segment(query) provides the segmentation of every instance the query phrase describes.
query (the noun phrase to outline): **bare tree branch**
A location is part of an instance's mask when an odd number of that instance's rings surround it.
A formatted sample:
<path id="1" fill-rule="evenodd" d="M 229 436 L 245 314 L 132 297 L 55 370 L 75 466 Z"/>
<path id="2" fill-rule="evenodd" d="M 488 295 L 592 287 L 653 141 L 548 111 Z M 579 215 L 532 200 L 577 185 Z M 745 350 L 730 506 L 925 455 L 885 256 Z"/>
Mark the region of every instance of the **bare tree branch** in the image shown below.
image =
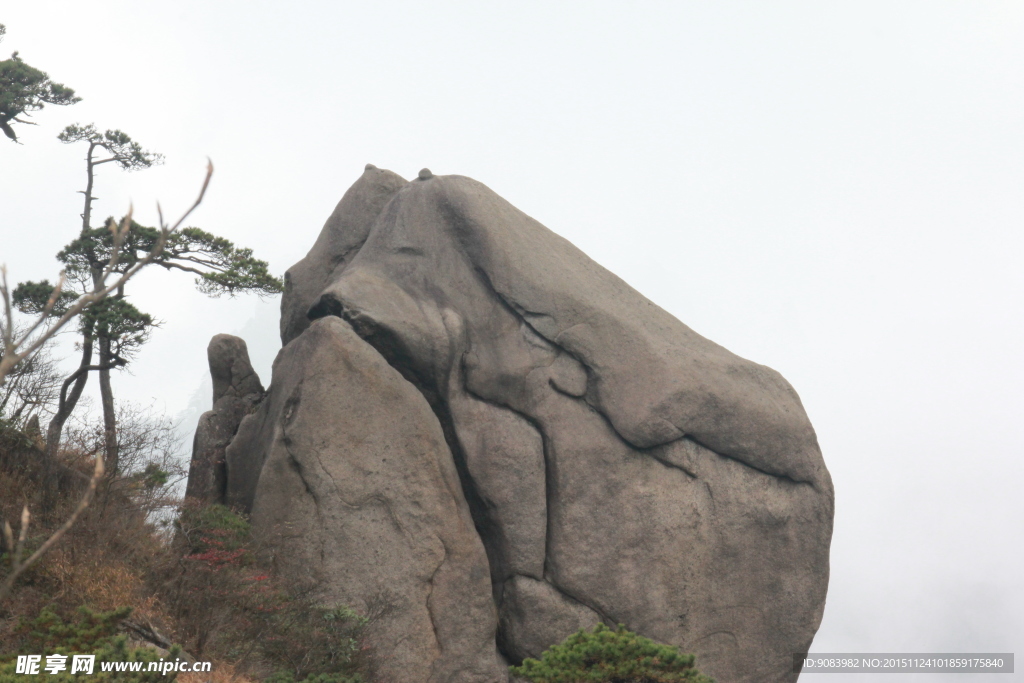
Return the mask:
<path id="1" fill-rule="evenodd" d="M 201 276 L 205 274 L 205 271 L 180 264 L 171 262 L 162 262 L 158 264 L 168 270 L 174 269 L 197 274 Z"/>

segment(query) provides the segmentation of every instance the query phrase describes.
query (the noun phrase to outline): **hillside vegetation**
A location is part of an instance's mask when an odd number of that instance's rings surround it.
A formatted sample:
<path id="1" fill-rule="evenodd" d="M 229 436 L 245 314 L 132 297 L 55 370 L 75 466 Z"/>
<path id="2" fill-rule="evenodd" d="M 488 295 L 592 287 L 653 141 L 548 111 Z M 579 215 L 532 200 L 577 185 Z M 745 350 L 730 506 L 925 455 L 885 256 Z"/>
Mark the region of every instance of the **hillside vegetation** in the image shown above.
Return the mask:
<path id="1" fill-rule="evenodd" d="M 122 463 L 121 474 L 103 477 L 93 501 L 60 542 L 19 578 L 10 597 L 0 607 L 0 681 L 13 680 L 13 663 L 17 654 L 94 653 L 122 662 L 179 656 L 213 663 L 211 674 L 177 674 L 180 681 L 270 680 L 279 683 L 309 679 L 322 683 L 355 683 L 366 679 L 371 670 L 370 653 L 359 636 L 368 619 L 342 606 L 317 604 L 311 597 L 287 590 L 254 562 L 255 549 L 246 519 L 224 507 L 185 505 L 171 494 L 184 475 L 180 451 L 171 424 L 130 406 L 120 410 L 118 439 Z M 31 554 L 67 518 L 83 494 L 104 441 L 103 425 L 82 425 L 70 430 L 58 454 L 56 480 L 44 465 L 45 445 L 34 420 L 20 422 L 5 420 L 0 424 L 0 519 L 15 531 L 0 547 L 0 582 L 8 574 L 26 506 L 31 511 L 21 555 Z M 56 481 L 56 493 L 43 489 L 45 481 Z"/>

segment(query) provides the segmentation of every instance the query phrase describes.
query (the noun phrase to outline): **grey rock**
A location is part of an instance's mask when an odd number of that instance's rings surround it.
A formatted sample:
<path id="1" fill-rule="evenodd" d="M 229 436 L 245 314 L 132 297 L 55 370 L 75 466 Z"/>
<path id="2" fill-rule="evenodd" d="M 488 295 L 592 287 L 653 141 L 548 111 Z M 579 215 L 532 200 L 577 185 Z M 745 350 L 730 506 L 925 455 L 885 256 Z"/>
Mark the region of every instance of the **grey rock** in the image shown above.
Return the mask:
<path id="1" fill-rule="evenodd" d="M 252 528 L 275 570 L 299 588 L 313 590 L 320 604 L 347 605 L 363 613 L 377 613 L 367 632 L 375 654 L 377 680 L 399 683 L 492 683 L 508 679 L 494 642 L 497 618 L 490 585 L 486 553 L 473 525 L 457 471 L 440 426 L 424 397 L 341 319 L 330 317 L 317 321 L 283 349 L 276 360 L 270 392 L 256 413 L 248 417 L 231 445 L 228 458 L 229 501 L 251 509 Z"/>
<path id="2" fill-rule="evenodd" d="M 264 388 L 251 365 L 245 342 L 240 338 L 225 334 L 218 334 L 211 339 L 207 351 L 213 387 L 213 405 L 225 397 L 243 398 L 251 394 L 264 394 Z"/>
<path id="3" fill-rule="evenodd" d="M 812 428 L 795 391 L 777 372 L 732 354 L 693 331 L 571 245 L 473 179 L 422 172 L 414 183 L 370 165 L 334 211 L 309 254 L 289 271 L 281 318 L 282 349 L 268 397 L 241 424 L 226 451 L 226 502 L 251 511 L 253 523 L 279 573 L 325 599 L 371 610 L 385 602 L 393 608 L 373 624 L 372 641 L 386 654 L 381 681 L 503 681 L 503 664 L 539 654 L 579 628 L 615 623 L 697 655 L 699 668 L 724 683 L 792 683 L 791 654 L 807 651 L 821 619 L 827 587 L 834 501 L 832 484 Z"/>
<path id="4" fill-rule="evenodd" d="M 807 650 L 820 621 L 826 593 L 833 508 L 833 489 L 813 431 L 794 389 L 773 370 L 738 357 L 694 332 L 575 248 L 476 181 L 454 175 L 403 185 L 380 212 L 356 254 L 330 276 L 309 316 L 341 316 L 429 399 L 449 439 L 475 523 L 488 551 L 494 596 L 503 615 L 501 640 L 513 660 L 535 647 L 532 623 L 563 623 L 558 608 L 532 607 L 539 612 L 527 620 L 519 607 L 505 607 L 500 587 L 517 575 L 549 583 L 556 593 L 612 622 L 696 653 L 701 668 L 722 681 L 792 681 L 791 654 Z"/>
<path id="5" fill-rule="evenodd" d="M 244 417 L 253 411 L 264 395 L 264 389 L 250 362 L 245 341 L 232 335 L 221 334 L 213 337 L 208 347 L 208 360 L 213 383 L 213 408 L 200 417 L 193 443 L 193 451 L 185 496 L 208 504 L 225 502 L 226 484 L 225 451 Z"/>
<path id="6" fill-rule="evenodd" d="M 582 629 L 589 630 L 603 620 L 595 611 L 561 594 L 551 583 L 518 574 L 507 581 L 501 598 L 499 641 L 502 649 L 518 662 L 528 657 L 539 659 L 546 649 Z"/>
<path id="7" fill-rule="evenodd" d="M 362 176 L 345 194 L 325 224 L 317 240 L 305 258 L 290 268 L 285 275 L 285 290 L 282 298 L 280 327 L 282 344 L 286 344 L 300 334 L 310 323 L 306 313 L 336 272 L 340 272 L 362 244 L 375 220 L 394 193 L 406 184 L 405 180 L 396 174 L 368 164 Z"/>

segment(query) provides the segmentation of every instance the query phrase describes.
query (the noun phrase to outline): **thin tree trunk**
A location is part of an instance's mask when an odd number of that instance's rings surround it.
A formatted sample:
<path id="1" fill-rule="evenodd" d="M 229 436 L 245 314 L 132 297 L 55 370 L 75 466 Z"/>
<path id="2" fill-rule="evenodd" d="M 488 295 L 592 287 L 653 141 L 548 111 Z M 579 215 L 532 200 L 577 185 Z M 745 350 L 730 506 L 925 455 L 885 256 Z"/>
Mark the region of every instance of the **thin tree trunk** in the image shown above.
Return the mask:
<path id="1" fill-rule="evenodd" d="M 87 184 L 85 192 L 84 208 L 82 216 L 83 222 L 83 232 L 89 231 L 91 224 L 91 206 L 92 202 L 95 198 L 91 195 L 94 185 L 94 168 L 93 153 L 96 146 L 96 142 L 91 142 L 87 154 Z"/>
<path id="2" fill-rule="evenodd" d="M 100 361 L 99 380 L 104 421 L 105 457 L 110 477 L 118 474 L 118 448 L 116 422 L 114 403 L 110 380 L 110 368 L 112 359 L 110 338 L 100 336 Z"/>
<path id="3" fill-rule="evenodd" d="M 84 390 L 90 371 L 99 368 L 91 365 L 94 345 L 92 325 L 88 325 L 83 331 L 82 357 L 78 369 L 64 381 L 59 398 L 58 409 L 48 425 L 44 455 L 43 510 L 49 510 L 56 501 L 58 485 L 58 456 L 64 425 L 74 410 Z M 96 144 L 91 142 L 87 154 L 87 184 L 84 193 L 84 207 L 81 215 L 83 234 L 90 229 L 92 203 L 95 198 L 92 194 L 94 183 L 94 167 L 93 154 Z M 92 276 L 94 287 L 99 279 L 99 274 L 93 266 Z"/>
<path id="4" fill-rule="evenodd" d="M 104 325 L 97 330 L 99 344 L 99 381 L 104 422 L 104 442 L 106 467 L 108 476 L 117 476 L 119 467 L 116 421 L 113 396 L 110 379 L 110 370 L 113 358 L 111 351 L 111 340 L 104 332 Z M 84 193 L 85 197 L 83 216 L 83 232 L 90 230 L 92 201 L 96 198 L 91 195 L 94 183 L 94 171 L 96 163 L 93 159 L 93 152 L 99 143 L 91 142 L 87 155 L 87 185 Z M 102 275 L 104 264 L 96 260 L 95 254 L 89 253 L 94 287 L 98 289 L 103 286 Z M 123 289 L 119 294 L 123 297 Z"/>
<path id="5" fill-rule="evenodd" d="M 71 376 L 66 379 L 62 388 L 56 413 L 49 423 L 47 430 L 46 442 L 47 472 L 51 472 L 54 468 L 61 440 L 63 427 L 75 408 L 87 382 L 93 354 L 93 341 L 91 329 L 83 332 L 82 357 L 78 370 Z"/>
<path id="6" fill-rule="evenodd" d="M 50 511 L 57 500 L 60 463 L 58 457 L 63 429 L 67 420 L 73 412 L 82 394 L 90 372 L 98 367 L 91 365 L 93 354 L 92 328 L 90 327 L 83 331 L 82 358 L 78 369 L 64 380 L 60 393 L 57 411 L 48 425 L 44 453 L 43 495 L 41 502 L 44 511 Z"/>

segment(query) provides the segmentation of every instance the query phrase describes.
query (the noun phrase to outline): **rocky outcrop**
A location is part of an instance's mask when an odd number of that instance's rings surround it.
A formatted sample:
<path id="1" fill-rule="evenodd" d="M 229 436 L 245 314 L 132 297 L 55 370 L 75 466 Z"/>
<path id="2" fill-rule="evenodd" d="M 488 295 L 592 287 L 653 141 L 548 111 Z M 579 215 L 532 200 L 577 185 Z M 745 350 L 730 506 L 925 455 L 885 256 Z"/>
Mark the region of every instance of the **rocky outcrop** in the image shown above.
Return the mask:
<path id="1" fill-rule="evenodd" d="M 228 500 L 252 510 L 254 529 L 272 538 L 280 570 L 338 599 L 364 601 L 387 586 L 398 585 L 409 620 L 387 626 L 377 641 L 389 650 L 413 633 L 407 663 L 426 655 L 430 677 L 396 674 L 388 681 L 503 681 L 492 646 L 511 662 L 535 655 L 579 628 L 604 620 L 698 654 L 698 667 L 724 682 L 793 681 L 792 654 L 807 650 L 821 618 L 827 585 L 834 492 L 813 431 L 795 391 L 781 376 L 698 335 L 559 237 L 472 179 L 421 172 L 413 182 L 369 166 L 332 215 L 309 255 L 289 271 L 280 327 L 286 345 L 276 363 L 269 398 L 242 425 L 227 452 Z M 430 567 L 443 567 L 463 585 L 459 596 L 435 588 L 423 609 L 423 578 Z M 445 549 L 441 563 L 428 550 L 436 537 Z M 426 634 L 425 608 L 436 636 Z"/>
<path id="2" fill-rule="evenodd" d="M 500 681 L 505 677 L 494 639 L 497 616 L 491 595 L 485 550 L 474 528 L 455 465 L 439 425 L 424 397 L 343 321 L 332 317 L 317 321 L 282 350 L 275 363 L 271 392 L 256 414 L 247 419 L 228 450 L 230 502 L 251 508 L 252 526 L 269 552 L 265 559 L 299 588 L 312 590 L 321 604 L 352 606 L 360 612 L 380 612 L 369 628 L 379 680 L 397 682 Z"/>
<path id="3" fill-rule="evenodd" d="M 227 481 L 225 451 L 244 417 L 255 409 L 264 396 L 265 391 L 250 362 L 245 341 L 232 335 L 221 334 L 213 337 L 207 351 L 209 366 L 213 382 L 213 408 L 200 417 L 193 443 L 193 453 L 185 496 L 204 503 L 221 503 L 225 501 Z"/>

